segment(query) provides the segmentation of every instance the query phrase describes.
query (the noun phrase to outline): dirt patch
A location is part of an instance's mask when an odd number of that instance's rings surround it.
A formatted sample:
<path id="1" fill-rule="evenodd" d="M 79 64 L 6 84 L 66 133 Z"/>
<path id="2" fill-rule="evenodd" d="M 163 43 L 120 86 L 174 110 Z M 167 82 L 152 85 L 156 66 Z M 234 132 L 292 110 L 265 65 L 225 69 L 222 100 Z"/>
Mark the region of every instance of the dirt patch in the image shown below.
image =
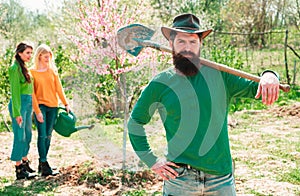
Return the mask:
<path id="1" fill-rule="evenodd" d="M 56 196 L 91 195 L 121 195 L 127 191 L 138 190 L 142 189 L 147 190 L 147 194 L 151 194 L 155 192 L 160 192 L 162 187 L 162 179 L 157 176 L 152 172 L 148 170 L 138 171 L 134 171 L 122 170 L 122 150 L 111 142 L 103 138 L 98 138 L 97 144 L 87 143 L 84 137 L 82 139 L 79 133 L 72 134 L 72 136 L 68 138 L 63 137 L 54 132 L 48 159 L 50 166 L 55 167 L 60 173 L 55 176 L 43 177 L 39 176 L 30 181 L 22 180 L 15 181 L 15 172 L 14 163 L 10 161 L 10 156 L 13 137 L 13 132 L 1 132 L 0 137 L 4 148 L 0 148 L 0 179 L 7 179 L 12 182 L 2 183 L 0 181 L 0 185 L 10 187 L 10 186 L 23 187 L 27 183 L 33 186 L 43 182 L 47 182 L 48 191 L 52 190 Z M 38 162 L 38 157 L 36 144 L 37 132 L 33 130 L 33 137 L 30 152 L 28 157 L 31 161 L 31 167 L 37 170 Z M 137 157 L 130 151 L 127 153 L 126 168 L 134 168 L 138 161 Z M 37 195 L 27 191 L 28 194 Z"/>
<path id="2" fill-rule="evenodd" d="M 293 105 L 289 106 L 280 106 L 274 107 L 271 109 L 269 109 L 269 112 L 276 114 L 279 118 L 280 117 L 292 116 L 300 118 L 300 103 L 294 103 Z"/>
<path id="3" fill-rule="evenodd" d="M 35 185 L 46 181 L 49 193 L 53 192 L 55 196 L 82 195 L 123 195 L 128 191 L 146 189 L 145 195 L 150 195 L 161 192 L 162 188 L 162 180 L 149 170 L 137 171 L 127 171 L 123 174 L 122 167 L 122 150 L 111 142 L 105 138 L 89 138 L 97 140 L 94 142 L 86 142 L 86 138 L 81 137 L 76 133 L 69 138 L 65 138 L 55 133 L 53 135 L 51 148 L 49 154 L 49 162 L 51 166 L 56 166 L 60 172 L 58 176 L 44 178 L 40 177 L 28 182 L 24 180 L 14 181 L 15 177 L 13 164 L 9 159 L 13 137 L 12 132 L 2 132 L 0 135 L 2 147 L 0 150 L 0 174 L 2 181 L 0 184 L 2 188 L 13 186 L 24 187 L 24 183 Z M 253 195 L 296 195 L 297 185 L 282 181 L 278 182 L 273 176 L 281 172 L 282 173 L 288 172 L 288 168 L 297 168 L 294 162 L 287 161 L 287 158 L 277 160 L 265 151 L 263 138 L 271 134 L 275 137 L 268 140 L 268 147 L 273 151 L 277 150 L 275 143 L 278 138 L 284 138 L 289 134 L 299 131 L 300 103 L 296 103 L 289 106 L 275 106 L 263 111 L 249 112 L 252 119 L 240 119 L 235 117 L 231 117 L 233 125 L 230 131 L 240 128 L 245 121 L 254 121 L 253 126 L 257 128 L 259 131 L 254 132 L 245 125 L 245 133 L 237 135 L 232 135 L 232 140 L 244 141 L 242 146 L 246 149 L 236 149 L 233 141 L 233 156 L 237 159 L 236 164 L 236 182 L 238 195 L 251 195 L 249 190 L 255 190 Z M 36 144 L 37 131 L 33 131 L 33 137 L 29 156 L 33 168 L 37 170 L 38 158 Z M 142 168 L 134 166 L 140 163 L 132 150 L 128 150 L 126 162 L 129 168 Z M 291 155 L 295 159 L 300 158 L 299 151 L 295 150 Z M 299 138 L 291 138 L 299 142 Z M 267 121 L 265 115 L 268 114 Z M 255 165 L 250 168 L 249 165 Z"/>
<path id="4" fill-rule="evenodd" d="M 64 187 L 67 189 L 69 187 L 76 187 L 76 191 L 73 193 L 78 193 L 78 191 L 82 191 L 82 194 L 95 195 L 122 195 L 123 192 L 131 190 L 147 189 L 149 192 L 157 191 L 160 187 L 162 180 L 160 179 L 150 171 L 148 170 L 133 172 L 123 171 L 119 169 L 109 169 L 100 171 L 96 169 L 98 167 L 93 163 L 86 163 L 77 164 L 70 166 L 61 168 L 59 175 L 52 177 L 47 177 L 48 183 L 58 183 L 60 187 Z"/>

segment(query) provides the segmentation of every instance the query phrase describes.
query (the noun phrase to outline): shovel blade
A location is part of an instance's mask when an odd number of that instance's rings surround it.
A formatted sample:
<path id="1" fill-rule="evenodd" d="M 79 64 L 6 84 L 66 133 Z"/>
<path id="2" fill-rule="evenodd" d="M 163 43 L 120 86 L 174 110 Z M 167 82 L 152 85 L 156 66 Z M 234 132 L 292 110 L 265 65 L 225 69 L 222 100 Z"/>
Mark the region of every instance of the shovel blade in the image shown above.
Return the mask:
<path id="1" fill-rule="evenodd" d="M 138 56 L 138 55 L 144 47 L 137 41 L 140 40 L 150 40 L 153 35 L 156 32 L 151 29 L 140 24 L 133 24 L 120 28 L 117 32 L 117 38 L 119 46 L 125 50 L 130 54 L 134 56 Z"/>

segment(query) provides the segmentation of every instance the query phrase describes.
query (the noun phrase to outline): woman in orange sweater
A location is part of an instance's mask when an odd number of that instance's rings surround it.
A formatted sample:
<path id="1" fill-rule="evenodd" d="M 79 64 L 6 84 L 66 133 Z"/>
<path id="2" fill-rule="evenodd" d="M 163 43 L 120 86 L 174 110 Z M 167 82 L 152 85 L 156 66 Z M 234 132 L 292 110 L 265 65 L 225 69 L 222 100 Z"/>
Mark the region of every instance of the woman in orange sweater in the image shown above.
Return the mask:
<path id="1" fill-rule="evenodd" d="M 52 168 L 48 165 L 47 157 L 50 146 L 53 127 L 57 117 L 58 107 L 59 103 L 58 97 L 66 108 L 67 112 L 71 111 L 70 110 L 68 103 L 66 99 L 64 91 L 62 87 L 60 79 L 57 72 L 57 68 L 54 61 L 53 53 L 49 46 L 42 44 L 36 49 L 34 56 L 34 67 L 30 71 L 34 80 L 33 105 L 35 121 L 38 131 L 38 137 L 37 144 L 39 156 L 39 163 L 38 170 L 42 176 L 54 175 L 59 172 L 54 172 Z"/>

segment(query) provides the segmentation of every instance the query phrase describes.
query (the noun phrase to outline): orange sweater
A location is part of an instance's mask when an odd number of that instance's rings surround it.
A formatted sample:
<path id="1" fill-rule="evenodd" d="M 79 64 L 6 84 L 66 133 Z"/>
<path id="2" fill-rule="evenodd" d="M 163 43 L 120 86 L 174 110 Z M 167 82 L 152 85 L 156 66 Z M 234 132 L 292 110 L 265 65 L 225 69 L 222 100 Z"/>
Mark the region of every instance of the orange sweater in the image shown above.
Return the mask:
<path id="1" fill-rule="evenodd" d="M 36 70 L 32 69 L 30 71 L 33 77 L 34 81 L 34 89 L 32 98 L 33 102 L 33 109 L 36 114 L 42 113 L 41 112 L 39 108 L 39 104 L 43 104 L 49 107 L 58 107 L 58 96 L 64 105 L 65 105 L 69 104 L 67 103 L 63 88 L 62 87 L 61 82 L 58 75 L 51 69 L 49 69 L 46 71 L 40 72 Z"/>

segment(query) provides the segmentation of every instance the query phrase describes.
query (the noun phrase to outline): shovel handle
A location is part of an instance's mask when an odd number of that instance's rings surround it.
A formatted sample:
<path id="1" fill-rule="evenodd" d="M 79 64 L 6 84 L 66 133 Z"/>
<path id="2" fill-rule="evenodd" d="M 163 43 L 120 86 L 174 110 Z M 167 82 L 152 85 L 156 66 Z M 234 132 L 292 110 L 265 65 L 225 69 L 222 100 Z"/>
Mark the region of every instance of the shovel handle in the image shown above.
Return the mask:
<path id="1" fill-rule="evenodd" d="M 260 80 L 260 77 L 257 76 L 240 70 L 235 69 L 219 63 L 213 62 L 203 58 L 200 58 L 200 61 L 202 65 L 208 66 L 217 70 L 225 72 L 244 78 L 257 82 L 261 81 Z M 148 40 L 134 39 L 137 41 L 144 47 L 149 47 L 162 51 L 170 53 L 172 53 L 172 51 L 171 49 L 167 47 L 157 43 L 150 40 Z M 279 84 L 279 88 L 285 92 L 289 92 L 290 90 L 290 86 L 286 84 Z"/>

